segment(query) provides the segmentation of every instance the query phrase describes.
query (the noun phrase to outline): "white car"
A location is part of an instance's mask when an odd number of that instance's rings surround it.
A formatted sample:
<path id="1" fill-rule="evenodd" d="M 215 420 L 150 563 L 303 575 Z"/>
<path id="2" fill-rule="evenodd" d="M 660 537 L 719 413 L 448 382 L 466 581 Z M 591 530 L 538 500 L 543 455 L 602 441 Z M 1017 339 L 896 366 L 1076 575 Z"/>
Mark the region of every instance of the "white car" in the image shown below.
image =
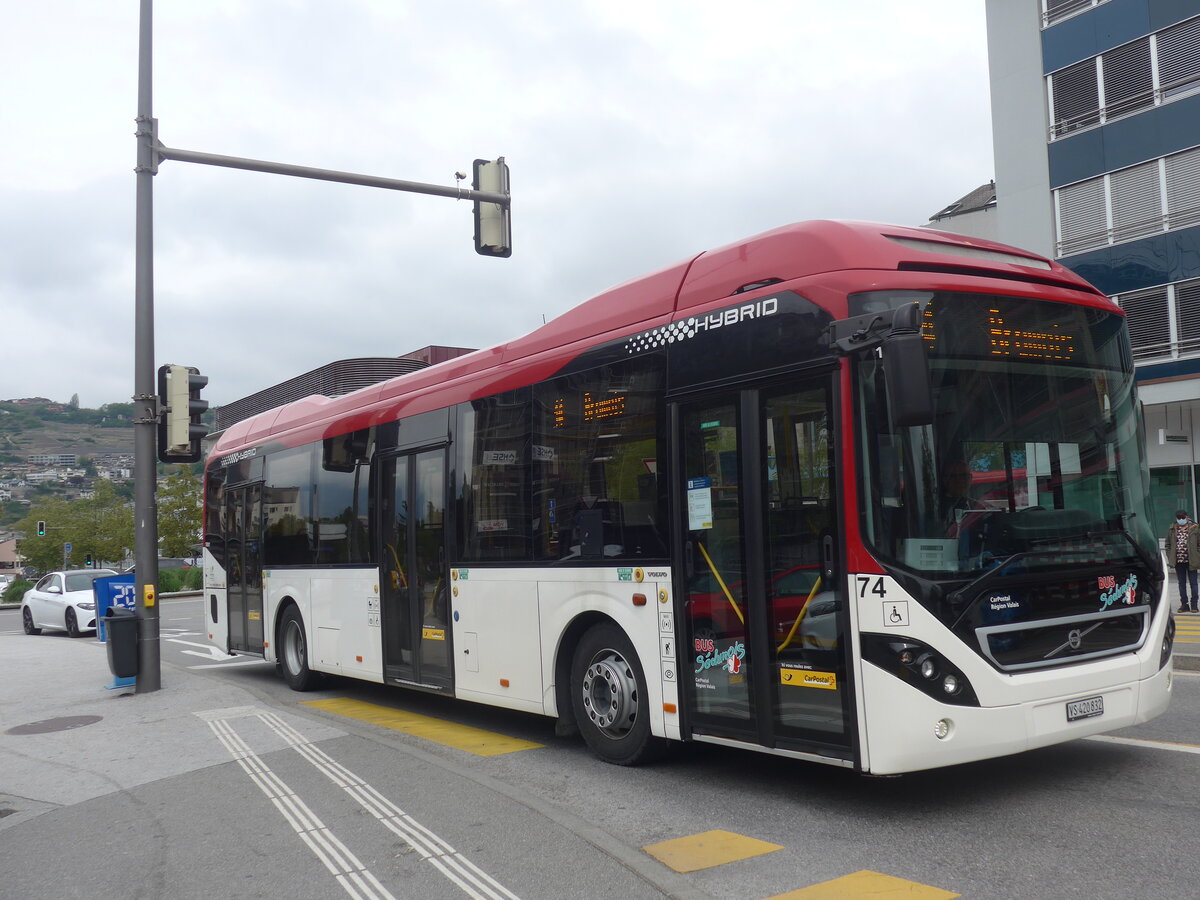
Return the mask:
<path id="1" fill-rule="evenodd" d="M 96 627 L 96 604 L 92 584 L 95 578 L 116 575 L 115 571 L 108 569 L 84 569 L 52 572 L 42 577 L 33 588 L 27 591 L 23 600 L 22 619 L 25 633 L 32 635 L 40 634 L 43 628 L 64 630 L 72 637 L 77 637 L 84 631 L 94 631 Z"/>

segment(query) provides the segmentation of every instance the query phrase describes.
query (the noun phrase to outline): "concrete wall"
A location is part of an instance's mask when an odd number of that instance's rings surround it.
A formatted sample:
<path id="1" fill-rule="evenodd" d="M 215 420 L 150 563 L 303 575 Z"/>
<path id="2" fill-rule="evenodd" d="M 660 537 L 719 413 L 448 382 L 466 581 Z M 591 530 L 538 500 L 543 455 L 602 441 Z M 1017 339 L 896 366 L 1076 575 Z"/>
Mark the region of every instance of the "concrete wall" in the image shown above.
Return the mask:
<path id="1" fill-rule="evenodd" d="M 998 217 L 996 239 L 1050 257 L 1054 256 L 1053 212 L 1047 161 L 1048 123 L 1041 63 L 1040 0 L 987 0 L 986 9 Z M 1030 103 L 1030 97 L 1042 97 L 1042 103 Z"/>

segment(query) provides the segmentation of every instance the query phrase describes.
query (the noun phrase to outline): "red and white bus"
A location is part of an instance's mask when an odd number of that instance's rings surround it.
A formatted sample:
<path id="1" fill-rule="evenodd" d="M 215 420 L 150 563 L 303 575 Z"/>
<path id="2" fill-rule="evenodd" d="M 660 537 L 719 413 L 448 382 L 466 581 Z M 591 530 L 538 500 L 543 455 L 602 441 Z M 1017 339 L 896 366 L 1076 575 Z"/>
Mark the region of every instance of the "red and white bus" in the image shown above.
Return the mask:
<path id="1" fill-rule="evenodd" d="M 227 427 L 209 453 L 206 475 L 205 585 L 208 628 L 217 647 L 274 661 L 297 691 L 331 673 L 557 717 L 562 731 L 579 730 L 596 756 L 619 765 L 647 760 L 673 740 L 714 742 L 884 775 L 1009 754 L 1143 722 L 1163 712 L 1170 696 L 1173 624 L 1151 515 L 1140 416 L 1125 320 L 1113 302 L 1062 266 L 1013 248 L 915 228 L 824 221 L 786 226 L 694 257 L 609 290 L 523 337 L 333 398 L 313 395 Z M 954 496 L 964 472 L 982 498 Z"/>

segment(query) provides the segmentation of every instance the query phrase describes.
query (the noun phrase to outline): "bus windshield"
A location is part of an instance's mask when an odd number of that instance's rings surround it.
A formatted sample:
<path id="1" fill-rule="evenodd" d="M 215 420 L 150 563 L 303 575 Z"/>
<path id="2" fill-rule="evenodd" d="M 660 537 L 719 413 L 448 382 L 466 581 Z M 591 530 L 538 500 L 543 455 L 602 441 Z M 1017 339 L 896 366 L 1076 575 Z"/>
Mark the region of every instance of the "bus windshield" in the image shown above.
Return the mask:
<path id="1" fill-rule="evenodd" d="M 1148 511 L 1142 438 L 1128 343 L 1121 315 L 1095 308 L 1012 297 L 959 293 L 879 292 L 852 296 L 852 309 L 920 300 L 925 303 L 922 332 L 929 356 L 936 413 L 931 426 L 890 427 L 882 362 L 876 356 L 861 360 L 858 369 L 859 417 L 864 466 L 863 518 L 866 538 L 881 561 L 933 577 L 974 579 L 1019 559 L 1021 571 L 1100 563 L 1156 566 L 1157 546 Z"/>

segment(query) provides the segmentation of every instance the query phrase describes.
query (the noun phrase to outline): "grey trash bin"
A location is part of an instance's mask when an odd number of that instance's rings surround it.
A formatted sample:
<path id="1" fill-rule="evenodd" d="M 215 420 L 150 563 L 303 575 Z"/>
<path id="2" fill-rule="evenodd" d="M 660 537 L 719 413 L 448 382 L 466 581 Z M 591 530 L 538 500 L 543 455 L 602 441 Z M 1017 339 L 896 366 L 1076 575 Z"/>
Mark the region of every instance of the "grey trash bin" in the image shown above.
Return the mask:
<path id="1" fill-rule="evenodd" d="M 106 612 L 105 625 L 107 635 L 106 642 L 109 666 L 113 676 L 119 679 L 138 676 L 138 635 L 139 619 L 134 611 L 121 607 L 109 607 Z"/>

